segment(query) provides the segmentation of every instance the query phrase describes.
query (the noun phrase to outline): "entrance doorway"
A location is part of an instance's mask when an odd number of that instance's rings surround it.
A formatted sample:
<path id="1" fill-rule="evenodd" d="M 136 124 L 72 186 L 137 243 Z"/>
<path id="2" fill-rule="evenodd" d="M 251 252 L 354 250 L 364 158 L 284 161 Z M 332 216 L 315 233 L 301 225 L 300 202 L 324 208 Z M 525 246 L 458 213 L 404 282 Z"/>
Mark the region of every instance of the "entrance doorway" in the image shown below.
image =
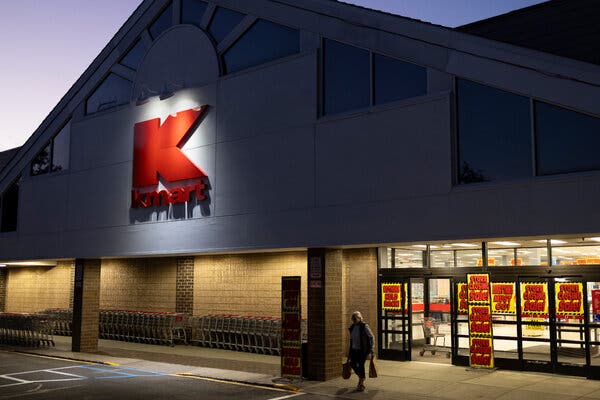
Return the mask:
<path id="1" fill-rule="evenodd" d="M 379 351 L 382 358 L 404 361 L 422 361 L 444 363 L 451 363 L 452 342 L 451 305 L 452 278 L 410 278 L 408 279 L 390 279 L 381 282 L 380 295 L 380 324 Z"/>

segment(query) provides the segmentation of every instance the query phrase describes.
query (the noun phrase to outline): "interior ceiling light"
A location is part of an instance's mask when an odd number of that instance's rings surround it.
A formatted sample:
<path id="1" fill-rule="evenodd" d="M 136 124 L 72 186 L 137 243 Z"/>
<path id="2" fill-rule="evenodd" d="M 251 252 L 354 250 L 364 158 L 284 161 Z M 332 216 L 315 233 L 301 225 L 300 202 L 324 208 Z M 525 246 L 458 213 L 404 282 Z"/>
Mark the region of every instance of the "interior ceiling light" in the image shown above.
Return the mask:
<path id="1" fill-rule="evenodd" d="M 428 247 L 425 245 L 413 245 L 413 247 L 419 248 L 423 248 L 424 249 Z"/>
<path id="2" fill-rule="evenodd" d="M 503 246 L 520 246 L 521 244 L 516 242 L 506 241 L 494 241 L 496 242 L 491 242 L 489 243 Z"/>
<path id="3" fill-rule="evenodd" d="M 600 242 L 600 237 L 591 237 L 593 238 L 588 238 L 589 240 L 597 242 Z"/>
<path id="4" fill-rule="evenodd" d="M 555 239 L 551 239 L 551 243 L 552 245 L 559 244 L 565 244 L 568 242 L 561 240 Z M 537 240 L 534 242 L 541 243 L 545 243 L 548 241 L 544 240 Z"/>
<path id="5" fill-rule="evenodd" d="M 454 246 L 459 247 L 478 247 L 478 245 L 469 243 L 453 243 L 450 245 Z"/>

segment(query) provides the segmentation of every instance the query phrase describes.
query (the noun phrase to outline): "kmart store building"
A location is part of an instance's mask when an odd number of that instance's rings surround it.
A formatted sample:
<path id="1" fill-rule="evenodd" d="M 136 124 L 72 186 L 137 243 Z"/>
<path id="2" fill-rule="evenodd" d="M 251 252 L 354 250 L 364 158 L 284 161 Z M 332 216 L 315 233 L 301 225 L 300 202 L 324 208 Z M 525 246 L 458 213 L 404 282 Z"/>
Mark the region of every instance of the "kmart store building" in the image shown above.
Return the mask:
<path id="1" fill-rule="evenodd" d="M 100 310 L 179 314 L 197 318 L 214 315 L 275 320 L 281 317 L 281 277 L 300 276 L 309 378 L 336 378 L 346 346 L 349 315 L 359 308 L 375 330 L 379 357 L 403 361 L 432 361 L 466 365 L 473 360 L 474 317 L 465 284 L 469 273 L 486 282 L 490 354 L 496 367 L 596 376 L 600 370 L 598 327 L 600 314 L 600 175 L 596 149 L 600 142 L 599 65 L 487 39 L 460 31 L 330 1 L 145 0 L 36 131 L 1 169 L 0 312 L 22 313 L 73 309 L 73 350 L 97 350 Z"/>

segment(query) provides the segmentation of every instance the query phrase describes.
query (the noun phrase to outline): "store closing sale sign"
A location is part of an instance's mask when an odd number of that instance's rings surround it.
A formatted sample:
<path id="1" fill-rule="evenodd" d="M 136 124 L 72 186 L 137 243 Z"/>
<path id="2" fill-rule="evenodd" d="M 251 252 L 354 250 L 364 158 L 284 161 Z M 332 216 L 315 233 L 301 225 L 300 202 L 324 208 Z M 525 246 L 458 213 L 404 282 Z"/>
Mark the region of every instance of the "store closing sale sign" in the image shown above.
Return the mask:
<path id="1" fill-rule="evenodd" d="M 555 282 L 556 304 L 556 317 L 560 319 L 569 319 L 584 320 L 583 290 L 583 284 L 580 282 L 569 282 L 565 283 L 561 282 Z"/>
<path id="2" fill-rule="evenodd" d="M 500 314 L 516 314 L 516 307 L 515 284 L 514 282 L 504 282 L 502 283 L 491 283 L 492 307 L 492 312 Z"/>
<path id="3" fill-rule="evenodd" d="M 469 328 L 470 358 L 470 366 L 478 368 L 494 368 L 493 343 L 493 338 L 491 312 L 491 292 L 490 287 L 489 274 L 467 274 L 467 285 Z"/>
<path id="4" fill-rule="evenodd" d="M 405 314 L 407 311 L 407 284 L 403 285 L 399 283 L 383 283 L 382 286 L 382 295 L 381 299 L 382 303 L 382 310 L 391 311 L 399 311 L 404 310 Z"/>

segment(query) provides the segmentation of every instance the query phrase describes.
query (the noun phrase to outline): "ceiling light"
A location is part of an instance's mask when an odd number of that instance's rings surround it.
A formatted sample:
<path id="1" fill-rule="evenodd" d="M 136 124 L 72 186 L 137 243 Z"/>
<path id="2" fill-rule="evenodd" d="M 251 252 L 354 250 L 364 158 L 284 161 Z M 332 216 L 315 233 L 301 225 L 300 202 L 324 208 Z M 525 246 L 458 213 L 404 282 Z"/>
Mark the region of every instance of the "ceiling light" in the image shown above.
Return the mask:
<path id="1" fill-rule="evenodd" d="M 494 242 L 490 242 L 491 244 L 495 244 L 503 246 L 520 246 L 521 244 L 516 242 L 506 241 L 496 241 Z"/>
<path id="2" fill-rule="evenodd" d="M 413 245 L 413 247 L 419 248 L 423 248 L 424 249 L 428 247 L 425 245 Z"/>
<path id="3" fill-rule="evenodd" d="M 555 239 L 551 239 L 551 243 L 552 245 L 561 244 L 565 244 L 568 242 L 561 240 Z M 546 240 L 537 240 L 534 242 L 541 243 L 545 243 L 548 241 Z"/>
<path id="4" fill-rule="evenodd" d="M 0 264 L 0 268 L 5 268 L 8 266 L 5 264 Z"/>
<path id="5" fill-rule="evenodd" d="M 591 237 L 593 238 L 589 238 L 589 240 L 597 242 L 600 242 L 600 237 Z"/>
<path id="6" fill-rule="evenodd" d="M 453 243 L 450 245 L 458 247 L 477 247 L 479 246 L 475 244 L 465 243 Z"/>

